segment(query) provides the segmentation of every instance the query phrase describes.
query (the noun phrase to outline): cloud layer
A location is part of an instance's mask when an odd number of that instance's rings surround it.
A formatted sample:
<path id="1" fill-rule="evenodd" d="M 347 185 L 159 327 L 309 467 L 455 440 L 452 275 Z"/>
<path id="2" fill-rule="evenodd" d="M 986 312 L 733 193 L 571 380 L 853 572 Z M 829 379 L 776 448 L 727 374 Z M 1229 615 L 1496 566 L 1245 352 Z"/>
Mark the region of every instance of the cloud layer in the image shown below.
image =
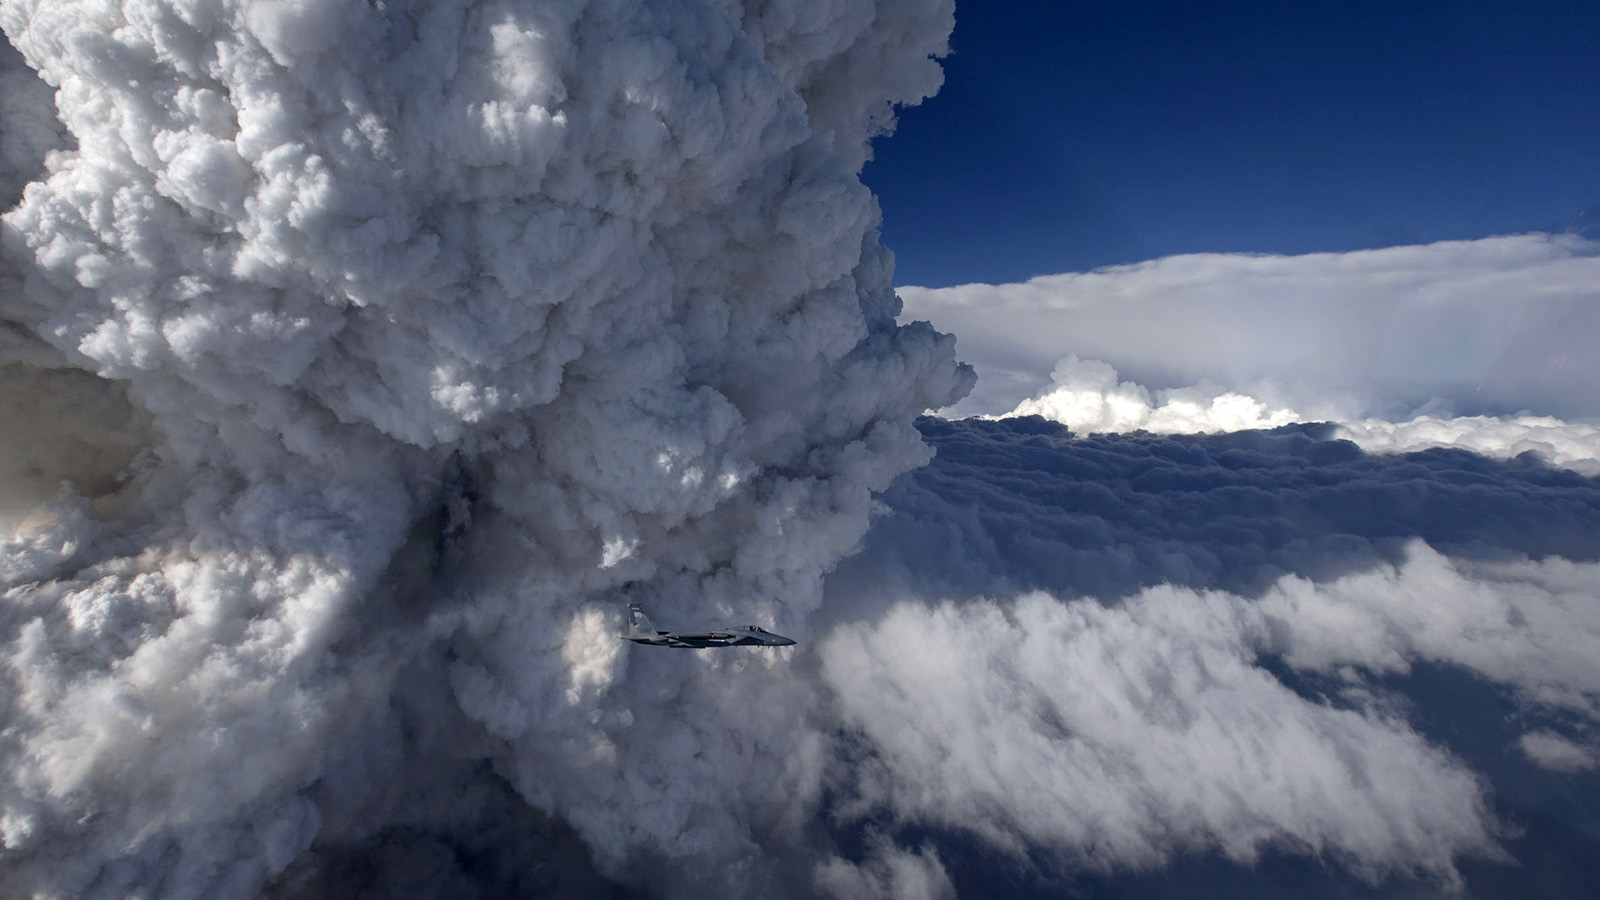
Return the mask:
<path id="1" fill-rule="evenodd" d="M 1194 254 L 1082 273 L 1042 276 L 1020 284 L 901 289 L 910 318 L 925 318 L 960 335 L 962 353 L 983 375 L 979 388 L 949 414 L 1003 413 L 1048 388 L 1051 369 L 1070 355 L 1111 365 L 1129 381 L 1156 391 L 1206 385 L 1258 398 L 1272 409 L 1290 407 L 1309 419 L 1405 418 L 1427 404 L 1454 415 L 1508 415 L 1524 410 L 1571 419 L 1600 416 L 1589 386 L 1600 376 L 1577 336 L 1596 330 L 1600 253 L 1594 243 L 1577 236 L 1532 234 L 1353 252 L 1295 256 Z"/>
<path id="2" fill-rule="evenodd" d="M 1401 563 L 1321 583 L 1286 575 L 1258 598 L 1166 585 L 1148 588 L 1117 606 L 1028 592 L 999 602 L 898 603 L 876 622 L 840 627 L 821 648 L 825 674 L 866 757 L 850 774 L 857 801 L 846 813 L 959 831 L 1023 860 L 1042 848 L 1065 873 L 1139 870 L 1167 865 L 1181 855 L 1217 854 L 1247 866 L 1271 850 L 1337 862 L 1371 887 L 1400 875 L 1419 876 L 1454 890 L 1464 886 L 1458 863 L 1473 856 L 1504 862 L 1504 837 L 1484 779 L 1407 723 L 1404 703 L 1381 686 L 1381 677 L 1425 663 L 1447 664 L 1516 693 L 1530 709 L 1575 714 L 1590 727 L 1600 721 L 1600 668 L 1592 651 L 1600 641 L 1600 565 L 1564 561 L 1461 564 L 1418 542 Z M 1533 763 L 1558 773 L 1592 770 L 1593 754 L 1570 736 L 1537 729 L 1516 743 Z M 1277 668 L 1324 677 L 1317 693 L 1283 677 Z"/>
<path id="3" fill-rule="evenodd" d="M 1026 594 L 1013 602 L 898 606 L 874 626 L 840 630 L 823 648 L 826 674 L 842 698 L 843 715 L 874 754 L 856 773 L 861 805 L 889 809 L 896 818 L 974 832 L 991 845 L 1024 857 L 1030 847 L 1046 847 L 1068 859 L 1070 868 L 1121 870 L 1163 866 L 1179 853 L 1216 852 L 1246 865 L 1274 846 L 1335 860 L 1374 880 L 1399 871 L 1456 882 L 1455 856 L 1495 853 L 1493 824 L 1474 775 L 1383 710 L 1324 705 L 1301 698 L 1255 661 L 1270 632 L 1259 612 L 1237 598 L 1157 587 L 1113 610 L 1088 600 L 1062 604 L 1043 594 Z"/>
<path id="4" fill-rule="evenodd" d="M 950 896 L 970 871 L 973 847 L 1054 876 L 1121 874 L 1200 858 L 1313 857 L 1360 884 L 1435 890 L 1520 851 L 1499 787 L 1407 705 L 1407 681 L 1433 666 L 1506 695 L 1519 716 L 1495 745 L 1526 778 L 1592 778 L 1599 501 L 1595 481 L 1526 456 L 1497 461 L 1457 450 L 1375 457 L 1319 426 L 1194 437 L 1074 436 L 1041 419 L 915 423 L 918 412 L 955 403 L 973 385 L 949 338 L 925 324 L 901 325 L 873 199 L 855 176 L 895 107 L 931 94 L 954 16 L 950 3 L 312 2 L 0 2 L 4 214 L 0 285 L 0 893 L 56 898 L 590 895 L 627 888 L 658 896 Z M 1125 334 L 1132 361 L 1084 347 L 1109 366 L 1063 370 L 1144 405 L 1145 425 L 1209 395 L 1158 394 L 1204 382 L 1265 404 L 1234 425 L 1272 424 L 1272 396 L 1244 389 L 1300 365 L 1308 398 L 1343 392 L 1358 409 L 1464 397 L 1478 377 L 1484 413 L 1524 396 L 1556 415 L 1584 409 L 1585 354 L 1552 368 L 1521 340 L 1587 333 L 1593 249 L 1577 239 L 1531 237 L 1323 259 L 1189 258 L 1083 277 L 1154 286 L 1155 301 L 1094 313 L 1110 323 L 1209 321 L 1206 302 L 1261 314 L 1278 280 L 1354 272 L 1352 284 L 1451 285 L 1436 302 L 1513 339 L 1416 357 L 1413 345 L 1436 324 L 1424 295 L 1380 327 L 1381 290 L 1317 349 L 1291 328 L 1332 307 L 1333 287 L 1232 343 Z M 691 654 L 632 648 L 616 639 L 628 600 L 671 628 L 752 620 L 803 639 L 790 651 Z M 1509 315 L 1501 287 L 1533 285 L 1536 301 Z M 1072 348 L 1040 330 L 1046 371 Z M 992 318 L 1005 332 L 1033 326 L 1002 305 Z M 1208 284 L 1198 307 L 1163 293 Z M 1417 425 L 1369 438 L 1412 446 Z M 1404 337 L 1391 354 L 1369 346 L 1380 331 Z"/>
<path id="5" fill-rule="evenodd" d="M 1119 380 L 1117 372 L 1106 363 L 1070 355 L 1056 366 L 1048 390 L 1015 406 L 1009 416 L 1042 416 L 1083 434 L 1119 433 L 1142 431 L 1160 434 L 1198 434 L 1274 428 L 1307 420 L 1294 409 L 1272 406 L 1258 398 L 1209 383 L 1154 392 L 1139 384 Z M 1600 474 L 1600 426 L 1569 422 L 1550 416 L 1446 416 L 1423 414 L 1398 423 L 1372 417 L 1338 420 L 1336 433 L 1373 453 L 1402 453 L 1438 447 L 1456 447 L 1499 458 L 1511 458 L 1526 454 L 1591 475 Z"/>
<path id="6" fill-rule="evenodd" d="M 1254 594 L 1287 572 L 1324 581 L 1353 569 L 1400 561 L 1400 547 L 1415 538 L 1454 555 L 1558 555 L 1584 562 L 1600 558 L 1600 487 L 1595 480 L 1529 459 L 1500 462 L 1459 450 L 1432 450 L 1396 458 L 1366 453 L 1321 425 L 1290 426 L 1273 432 L 1173 436 L 1113 435 L 1075 438 L 1060 426 L 1037 418 L 994 421 L 924 419 L 922 426 L 939 452 L 934 462 L 899 481 L 883 498 L 893 511 L 873 527 L 863 555 L 844 561 L 834 579 L 841 590 L 857 584 L 870 597 L 880 584 L 903 582 L 932 597 L 1038 590 L 1115 599 L 1161 583 Z"/>
<path id="7" fill-rule="evenodd" d="M 1130 874 L 1217 855 L 1248 867 L 1271 855 L 1312 855 L 1344 871 L 1351 889 L 1403 897 L 1417 882 L 1486 891 L 1513 857 L 1552 871 L 1583 865 L 1545 842 L 1576 840 L 1592 823 L 1562 798 L 1595 796 L 1596 784 L 1559 781 L 1593 771 L 1592 733 L 1600 723 L 1600 545 L 1594 538 L 1600 498 L 1595 480 L 1529 460 L 1495 461 L 1457 450 L 1369 456 L 1321 425 L 1204 436 L 1113 435 L 1080 439 L 1041 419 L 924 421 L 939 455 L 895 485 L 862 554 L 844 562 L 829 583 L 829 611 L 850 606 L 820 652 L 856 757 L 842 775 L 855 799 L 841 813 L 912 835 L 931 828 L 1000 852 L 1043 879 L 1096 877 L 1114 894 Z M 1502 694 L 1513 714 L 1436 729 L 1451 696 L 1471 696 L 1475 684 Z M 1325 870 L 1281 883 L 1233 880 L 1269 895 L 1340 884 Z M 1531 808 L 1554 823 L 1525 841 L 1517 829 Z M 1556 895 L 1579 896 L 1559 881 L 1539 882 Z"/>

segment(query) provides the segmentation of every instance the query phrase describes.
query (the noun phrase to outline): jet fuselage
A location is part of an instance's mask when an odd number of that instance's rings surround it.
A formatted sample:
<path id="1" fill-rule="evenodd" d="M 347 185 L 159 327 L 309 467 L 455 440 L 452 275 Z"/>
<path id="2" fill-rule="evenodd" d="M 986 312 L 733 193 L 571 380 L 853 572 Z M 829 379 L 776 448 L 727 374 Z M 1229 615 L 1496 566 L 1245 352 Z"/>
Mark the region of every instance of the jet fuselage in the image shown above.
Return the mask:
<path id="1" fill-rule="evenodd" d="M 792 639 L 766 631 L 756 625 L 745 625 L 704 632 L 658 632 L 636 603 L 628 606 L 629 630 L 621 638 L 640 644 L 688 649 L 740 646 L 788 646 L 797 643 Z"/>

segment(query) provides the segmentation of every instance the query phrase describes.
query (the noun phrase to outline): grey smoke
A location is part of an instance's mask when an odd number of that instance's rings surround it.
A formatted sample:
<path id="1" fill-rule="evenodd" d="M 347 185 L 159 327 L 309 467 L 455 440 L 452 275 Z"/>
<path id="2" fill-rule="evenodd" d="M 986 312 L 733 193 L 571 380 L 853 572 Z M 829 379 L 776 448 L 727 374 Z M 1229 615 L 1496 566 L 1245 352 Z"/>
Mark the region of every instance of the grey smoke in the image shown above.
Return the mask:
<path id="1" fill-rule="evenodd" d="M 803 630 L 826 568 L 864 534 L 874 492 L 929 455 L 910 420 L 971 386 L 946 337 L 921 324 L 900 328 L 873 199 L 855 176 L 896 105 L 935 91 L 953 12 L 948 2 L 793 4 L 160 2 L 0 4 L 7 39 L 38 77 L 6 62 L 5 175 L 16 205 L 4 218 L 7 424 L 8 517 L 21 523 L 6 548 L 0 878 L 4 891 L 43 896 L 249 897 L 275 881 L 338 892 L 340 866 L 407 829 L 449 835 L 484 797 L 504 797 L 571 825 L 603 873 L 630 880 L 661 860 L 682 891 L 708 870 L 728 892 L 757 893 L 775 876 L 754 863 L 798 832 L 788 812 L 816 780 L 804 733 L 783 727 L 810 708 L 783 655 L 759 660 L 628 660 L 613 636 L 625 596 L 685 621 L 734 615 Z M 905 867 L 893 851 L 859 876 L 877 884 Z"/>

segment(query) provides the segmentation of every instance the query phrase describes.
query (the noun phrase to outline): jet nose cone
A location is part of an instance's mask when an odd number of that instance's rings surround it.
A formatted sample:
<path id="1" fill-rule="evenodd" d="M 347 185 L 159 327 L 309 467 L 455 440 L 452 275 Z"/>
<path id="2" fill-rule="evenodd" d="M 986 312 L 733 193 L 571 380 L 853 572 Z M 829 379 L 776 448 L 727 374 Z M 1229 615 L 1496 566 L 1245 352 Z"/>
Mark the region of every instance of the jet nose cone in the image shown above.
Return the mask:
<path id="1" fill-rule="evenodd" d="M 795 640 L 784 637 L 778 639 L 778 646 L 788 646 L 796 644 Z"/>

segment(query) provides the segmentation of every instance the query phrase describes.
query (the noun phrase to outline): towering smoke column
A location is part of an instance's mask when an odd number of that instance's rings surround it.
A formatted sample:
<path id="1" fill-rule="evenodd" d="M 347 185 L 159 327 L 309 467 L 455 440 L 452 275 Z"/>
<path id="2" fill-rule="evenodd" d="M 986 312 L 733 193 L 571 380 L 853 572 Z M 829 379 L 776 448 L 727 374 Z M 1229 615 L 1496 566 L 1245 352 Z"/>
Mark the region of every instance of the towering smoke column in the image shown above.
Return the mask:
<path id="1" fill-rule="evenodd" d="M 638 1 L 634 0 L 125 0 L 4 0 L 0 169 L 7 204 L 0 295 L 3 555 L 0 560 L 0 894 L 53 897 L 227 897 L 336 893 L 341 871 L 374 893 L 390 882 L 369 871 L 403 832 L 411 887 L 447 885 L 466 839 L 415 835 L 493 834 L 514 884 L 517 860 L 573 829 L 607 877 L 655 880 L 656 889 L 761 893 L 786 872 L 777 848 L 796 844 L 820 788 L 821 732 L 801 726 L 815 710 L 784 655 L 626 655 L 616 638 L 621 600 L 640 600 L 663 625 L 749 619 L 804 637 L 823 573 L 864 534 L 874 491 L 928 458 L 912 417 L 958 399 L 972 383 L 946 338 L 925 325 L 899 327 L 875 202 L 856 175 L 897 104 L 934 92 L 953 14 L 949 0 Z M 936 888 L 943 874 L 914 854 L 890 852 L 867 865 L 801 866 L 824 889 L 867 892 L 901 880 Z M 547 826 L 495 833 L 509 809 Z"/>

